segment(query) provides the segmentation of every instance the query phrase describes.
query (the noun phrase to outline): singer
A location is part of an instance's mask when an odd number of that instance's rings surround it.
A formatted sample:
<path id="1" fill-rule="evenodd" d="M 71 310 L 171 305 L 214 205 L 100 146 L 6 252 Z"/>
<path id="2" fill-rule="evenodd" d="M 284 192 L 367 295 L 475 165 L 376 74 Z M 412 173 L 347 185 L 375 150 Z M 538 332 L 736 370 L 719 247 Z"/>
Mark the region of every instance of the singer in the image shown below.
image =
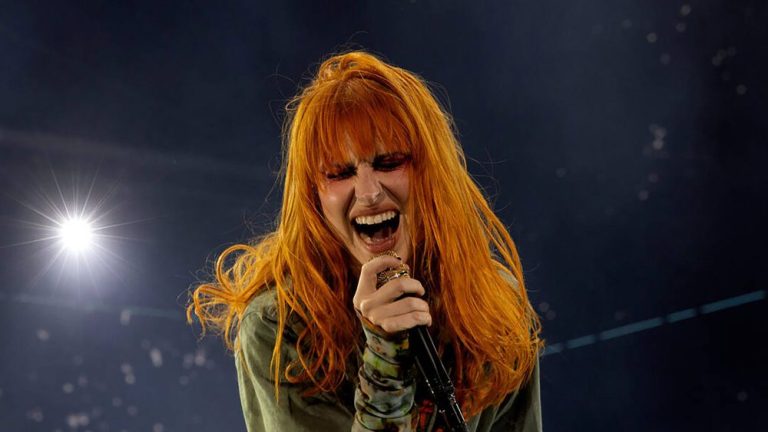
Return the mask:
<path id="1" fill-rule="evenodd" d="M 287 105 L 284 135 L 282 204 L 275 230 L 248 243 L 227 248 L 216 261 L 214 281 L 195 287 L 186 312 L 190 323 L 195 314 L 205 330 L 220 331 L 228 347 L 234 351 L 243 413 L 248 431 L 448 431 L 452 428 L 439 413 L 418 369 L 408 330 L 425 325 L 455 388 L 456 399 L 470 431 L 541 431 L 538 366 L 540 322 L 527 297 L 520 260 L 513 240 L 470 175 L 451 118 L 419 76 L 360 51 L 336 55 L 324 61 L 304 89 Z"/>

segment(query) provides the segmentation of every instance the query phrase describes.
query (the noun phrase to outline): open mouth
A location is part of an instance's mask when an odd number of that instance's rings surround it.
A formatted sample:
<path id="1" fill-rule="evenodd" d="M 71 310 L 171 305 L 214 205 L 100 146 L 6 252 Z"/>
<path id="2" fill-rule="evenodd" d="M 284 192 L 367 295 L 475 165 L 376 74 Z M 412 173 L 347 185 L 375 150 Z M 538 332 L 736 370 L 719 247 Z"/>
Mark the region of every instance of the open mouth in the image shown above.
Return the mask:
<path id="1" fill-rule="evenodd" d="M 378 246 L 384 246 L 393 247 L 392 242 L 398 229 L 400 220 L 400 213 L 394 210 L 390 210 L 374 216 L 361 216 L 352 221 L 352 225 L 355 230 L 364 243 L 372 248 L 378 249 Z"/>

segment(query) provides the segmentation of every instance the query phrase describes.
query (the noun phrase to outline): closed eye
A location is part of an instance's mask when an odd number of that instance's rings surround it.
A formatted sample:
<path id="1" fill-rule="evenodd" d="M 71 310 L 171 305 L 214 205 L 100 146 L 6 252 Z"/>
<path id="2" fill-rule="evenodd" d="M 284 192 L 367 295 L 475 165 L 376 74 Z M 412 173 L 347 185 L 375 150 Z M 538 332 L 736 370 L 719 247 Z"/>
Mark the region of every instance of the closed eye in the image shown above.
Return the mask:
<path id="1" fill-rule="evenodd" d="M 343 180 L 352 176 L 356 174 L 354 169 L 351 170 L 347 169 L 346 170 L 334 172 L 329 172 L 325 173 L 325 177 L 329 180 Z"/>
<path id="2" fill-rule="evenodd" d="M 372 165 L 373 169 L 385 172 L 393 171 L 399 169 L 411 159 L 409 154 L 399 153 L 387 153 L 389 154 L 377 155 L 373 160 Z M 356 175 L 357 170 L 355 166 L 351 164 L 344 166 L 336 166 L 336 170 L 324 172 L 324 175 L 327 180 L 333 181 L 346 179 Z"/>
<path id="3" fill-rule="evenodd" d="M 401 153 L 391 153 L 383 155 L 376 156 L 373 163 L 373 168 L 382 171 L 392 171 L 398 169 L 410 160 L 410 155 L 405 154 Z"/>

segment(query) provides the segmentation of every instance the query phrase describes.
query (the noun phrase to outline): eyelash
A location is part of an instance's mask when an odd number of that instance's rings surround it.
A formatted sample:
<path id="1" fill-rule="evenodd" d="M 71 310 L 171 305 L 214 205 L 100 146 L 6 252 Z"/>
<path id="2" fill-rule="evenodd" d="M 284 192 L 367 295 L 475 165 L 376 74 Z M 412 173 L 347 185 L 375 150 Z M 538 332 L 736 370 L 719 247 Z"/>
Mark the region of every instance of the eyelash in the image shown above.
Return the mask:
<path id="1" fill-rule="evenodd" d="M 399 168 L 410 159 L 408 156 L 402 155 L 404 156 L 394 156 L 388 160 L 381 161 L 374 164 L 374 169 L 385 172 L 390 172 Z M 343 180 L 353 176 L 356 172 L 356 170 L 352 168 L 337 172 L 331 172 L 325 173 L 325 178 L 332 181 L 337 180 Z"/>
<path id="2" fill-rule="evenodd" d="M 325 175 L 326 179 L 331 180 L 342 180 L 350 177 L 355 173 L 352 171 L 341 171 L 343 172 L 335 173 L 325 173 Z"/>

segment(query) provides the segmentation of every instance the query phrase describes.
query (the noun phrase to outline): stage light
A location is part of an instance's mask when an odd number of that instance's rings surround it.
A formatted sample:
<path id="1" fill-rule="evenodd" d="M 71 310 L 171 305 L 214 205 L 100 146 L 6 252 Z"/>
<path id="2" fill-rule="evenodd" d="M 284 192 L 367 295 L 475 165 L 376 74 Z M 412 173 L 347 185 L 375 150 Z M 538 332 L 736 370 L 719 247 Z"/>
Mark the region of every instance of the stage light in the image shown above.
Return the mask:
<path id="1" fill-rule="evenodd" d="M 59 238 L 65 248 L 74 252 L 82 252 L 86 250 L 92 245 L 94 236 L 94 230 L 90 223 L 86 220 L 77 218 L 72 218 L 61 223 L 59 229 Z"/>
<path id="2" fill-rule="evenodd" d="M 20 218 L 14 221 L 23 231 L 17 237 L 21 240 L 9 244 L 0 239 L 0 248 L 16 247 L 28 248 L 29 268 L 35 269 L 32 285 L 52 284 L 56 286 L 75 286 L 78 290 L 93 289 L 103 291 L 108 287 L 118 287 L 115 281 L 122 282 L 121 275 L 125 273 L 130 263 L 121 256 L 120 251 L 127 241 L 138 240 L 134 237 L 127 235 L 129 227 L 144 220 L 120 221 L 119 207 L 113 198 L 118 185 L 111 182 L 97 182 L 95 174 L 87 175 L 80 172 L 70 173 L 71 181 L 62 184 L 52 168 L 49 174 L 39 173 L 25 183 L 36 187 L 32 189 L 20 189 L 23 194 L 14 198 L 24 210 Z"/>

